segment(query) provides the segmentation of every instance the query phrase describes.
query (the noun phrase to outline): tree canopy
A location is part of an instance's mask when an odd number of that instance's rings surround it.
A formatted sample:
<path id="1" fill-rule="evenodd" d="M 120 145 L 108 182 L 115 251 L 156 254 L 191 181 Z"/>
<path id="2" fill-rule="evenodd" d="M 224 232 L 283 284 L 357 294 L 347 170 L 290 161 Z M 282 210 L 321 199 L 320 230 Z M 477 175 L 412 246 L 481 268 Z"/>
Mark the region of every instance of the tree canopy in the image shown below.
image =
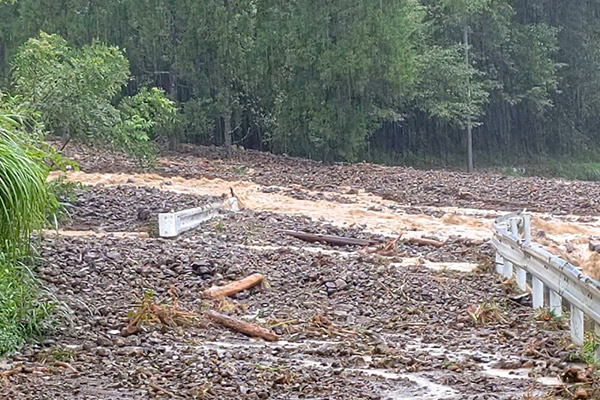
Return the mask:
<path id="1" fill-rule="evenodd" d="M 403 161 L 428 158 L 450 164 L 465 154 L 465 126 L 472 124 L 476 161 L 518 162 L 534 156 L 581 154 L 600 145 L 597 128 L 600 122 L 600 91 L 596 89 L 600 67 L 598 28 L 599 3 L 579 1 L 557 3 L 541 0 L 524 2 L 477 0 L 314 1 L 250 0 L 107 0 L 99 3 L 80 0 L 21 0 L 0 5 L 0 70 L 11 89 L 29 99 L 52 130 L 66 130 L 75 137 L 104 137 L 113 130 L 144 132 L 143 139 L 149 141 L 158 134 L 195 143 L 233 144 L 327 160 Z M 169 132 L 134 121 L 118 103 L 120 98 L 144 93 L 145 87 L 160 87 L 178 110 L 176 115 L 166 112 L 171 119 Z M 464 62 L 464 32 L 469 36 L 469 61 Z"/>

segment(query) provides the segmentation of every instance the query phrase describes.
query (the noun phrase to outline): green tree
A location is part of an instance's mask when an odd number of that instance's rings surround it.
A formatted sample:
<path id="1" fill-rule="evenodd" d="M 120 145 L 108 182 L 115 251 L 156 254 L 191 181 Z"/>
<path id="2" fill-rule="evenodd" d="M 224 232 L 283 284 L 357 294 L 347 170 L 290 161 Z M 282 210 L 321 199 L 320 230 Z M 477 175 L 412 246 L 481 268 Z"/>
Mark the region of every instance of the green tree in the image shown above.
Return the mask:
<path id="1" fill-rule="evenodd" d="M 12 69 L 15 93 L 28 100 L 29 106 L 40 113 L 43 122 L 47 128 L 57 133 L 62 133 L 66 143 L 71 137 L 90 142 L 100 143 L 109 141 L 115 125 L 119 122 L 119 112 L 111 102 L 126 82 L 129 74 L 127 60 L 119 49 L 96 42 L 78 49 L 71 48 L 65 40 L 56 34 L 50 35 L 42 32 L 38 38 L 32 38 L 23 45 L 13 60 Z"/>
<path id="2" fill-rule="evenodd" d="M 249 96 L 251 77 L 251 56 L 254 46 L 254 16 L 257 6 L 255 0 L 209 0 L 202 2 L 188 0 L 181 1 L 185 15 L 184 23 L 187 27 L 181 35 L 181 41 L 186 44 L 178 47 L 176 67 L 183 79 L 190 83 L 194 97 L 204 100 L 201 104 L 213 110 L 217 129 L 227 149 L 228 154 L 231 154 L 232 137 L 240 124 L 244 110 L 244 97 Z"/>
<path id="3" fill-rule="evenodd" d="M 415 99 L 422 62 L 421 43 L 424 39 L 424 10 L 413 1 L 387 1 L 370 4 L 355 0 L 333 2 L 300 1 L 296 2 L 264 1 L 259 5 L 260 44 L 256 46 L 257 51 L 266 53 L 262 63 L 268 67 L 271 88 L 271 104 L 263 108 L 273 110 L 271 117 L 272 139 L 276 149 L 326 160 L 355 159 L 370 134 L 385 122 L 402 119 L 399 109 Z"/>
<path id="4" fill-rule="evenodd" d="M 115 100 L 129 78 L 128 62 L 121 50 L 97 42 L 75 49 L 58 35 L 41 33 L 38 38 L 28 40 L 20 49 L 12 63 L 15 93 L 27 100 L 27 106 L 38 112 L 47 128 L 64 136 L 64 146 L 72 138 L 93 144 L 115 146 L 137 157 L 144 163 L 151 163 L 157 148 L 152 142 L 159 135 L 168 136 L 177 116 L 175 103 L 167 98 L 162 90 L 142 88 L 135 96 L 125 96 L 118 104 Z"/>
<path id="5" fill-rule="evenodd" d="M 117 136 L 116 140 L 120 147 L 136 157 L 145 164 L 151 165 L 158 149 L 151 142 L 159 137 L 168 137 L 172 132 L 172 127 L 176 123 L 177 113 L 175 103 L 166 97 L 162 90 L 155 88 L 143 88 L 139 93 L 133 96 L 124 98 L 119 102 L 120 121 L 116 128 Z"/>

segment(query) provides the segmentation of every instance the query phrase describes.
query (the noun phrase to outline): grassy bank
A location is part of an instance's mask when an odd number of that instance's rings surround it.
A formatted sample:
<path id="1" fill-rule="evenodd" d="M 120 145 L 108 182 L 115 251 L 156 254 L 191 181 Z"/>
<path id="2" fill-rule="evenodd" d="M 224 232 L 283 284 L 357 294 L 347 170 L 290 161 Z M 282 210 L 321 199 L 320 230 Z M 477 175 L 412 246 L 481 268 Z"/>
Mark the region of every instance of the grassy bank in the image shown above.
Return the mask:
<path id="1" fill-rule="evenodd" d="M 40 141 L 42 134 L 34 129 L 38 125 L 28 122 L 27 118 L 16 113 L 13 109 L 13 105 L 0 95 L 0 354 L 12 351 L 28 340 L 40 336 L 50 313 L 50 305 L 43 301 L 43 294 L 35 278 L 24 262 L 28 263 L 31 258 L 30 234 L 46 226 L 49 218 L 58 210 L 59 204 L 55 194 L 47 184 L 49 154 L 44 143 Z"/>
<path id="2" fill-rule="evenodd" d="M 600 162 L 579 162 L 558 161 L 556 162 L 547 162 L 536 165 L 525 166 L 518 168 L 505 168 L 505 174 L 516 176 L 536 176 L 553 177 L 569 179 L 575 179 L 589 181 L 600 181 Z"/>
<path id="3" fill-rule="evenodd" d="M 39 285 L 29 269 L 22 263 L 0 260 L 0 356 L 19 347 L 28 340 L 40 338 L 44 331 L 48 327 L 49 319 L 53 306 L 43 298 Z"/>

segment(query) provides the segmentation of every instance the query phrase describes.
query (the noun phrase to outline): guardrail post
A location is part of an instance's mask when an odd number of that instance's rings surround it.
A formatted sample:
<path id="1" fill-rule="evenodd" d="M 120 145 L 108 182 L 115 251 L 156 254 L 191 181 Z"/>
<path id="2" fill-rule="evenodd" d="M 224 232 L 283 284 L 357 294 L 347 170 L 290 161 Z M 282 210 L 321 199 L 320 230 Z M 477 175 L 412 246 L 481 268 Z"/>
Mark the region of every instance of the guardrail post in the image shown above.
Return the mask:
<path id="1" fill-rule="evenodd" d="M 531 215 L 524 212 L 523 216 L 523 220 L 524 228 L 523 226 L 524 238 L 524 243 L 528 245 L 531 243 Z"/>
<path id="2" fill-rule="evenodd" d="M 502 274 L 504 269 L 504 260 L 502 256 L 501 257 L 499 253 L 496 253 L 495 260 L 495 269 L 498 274 Z"/>
<path id="3" fill-rule="evenodd" d="M 570 326 L 571 336 L 572 340 L 575 345 L 582 346 L 584 343 L 584 315 L 583 311 L 572 305 L 571 306 Z"/>
<path id="4" fill-rule="evenodd" d="M 532 276 L 532 305 L 534 309 L 543 308 L 544 306 L 544 285 L 542 281 L 534 276 Z"/>
<path id="5" fill-rule="evenodd" d="M 542 281 L 536 277 L 532 275 L 532 305 L 534 309 L 543 308 L 544 306 L 544 285 Z M 526 213 L 523 217 L 524 224 L 524 228 L 525 244 L 530 245 L 531 243 L 531 215 Z M 551 297 L 549 300 L 552 301 Z M 557 299 L 552 299 L 555 301 Z"/>
<path id="6" fill-rule="evenodd" d="M 510 279 L 513 275 L 513 263 L 505 259 L 504 262 L 504 268 L 502 272 L 502 276 L 506 279 Z"/>
<path id="7" fill-rule="evenodd" d="M 504 259 L 504 268 L 502 274 L 505 279 L 509 279 L 512 278 L 513 274 L 513 263 L 508 260 Z M 510 226 L 509 231 L 512 237 L 516 239 L 518 238 L 518 233 L 517 222 L 518 222 L 516 218 L 512 218 L 511 220 L 510 218 Z"/>
<path id="8" fill-rule="evenodd" d="M 595 359 L 596 363 L 600 363 L 600 324 L 596 323 L 593 325 L 595 326 L 594 331 L 595 352 Z"/>
<path id="9" fill-rule="evenodd" d="M 552 290 L 549 290 L 549 307 L 550 311 L 554 316 L 558 317 L 562 316 L 562 297 L 556 292 Z"/>
<path id="10" fill-rule="evenodd" d="M 528 246 L 531 242 L 531 231 L 530 220 L 531 216 L 528 214 L 523 214 L 523 225 L 524 243 Z M 521 290 L 526 291 L 527 289 L 527 283 L 526 281 L 527 273 L 525 269 L 517 265 L 516 275 L 516 279 L 517 285 Z M 517 226 L 513 227 L 513 232 L 516 232 Z"/>

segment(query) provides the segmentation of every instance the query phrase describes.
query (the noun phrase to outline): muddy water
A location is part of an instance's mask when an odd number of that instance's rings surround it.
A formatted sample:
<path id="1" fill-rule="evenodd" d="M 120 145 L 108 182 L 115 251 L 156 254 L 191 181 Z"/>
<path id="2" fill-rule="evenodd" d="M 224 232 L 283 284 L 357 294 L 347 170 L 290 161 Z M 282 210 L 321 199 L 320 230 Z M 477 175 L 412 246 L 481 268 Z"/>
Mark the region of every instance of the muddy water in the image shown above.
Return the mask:
<path id="1" fill-rule="evenodd" d="M 152 174 L 119 174 L 70 172 L 67 180 L 80 182 L 86 185 L 143 185 L 180 193 L 202 195 L 217 195 L 229 192 L 230 188 L 234 190 L 243 207 L 254 210 L 305 216 L 326 221 L 341 226 L 360 226 L 371 232 L 392 236 L 396 236 L 401 233 L 408 237 L 426 234 L 435 235 L 442 239 L 454 235 L 477 239 L 487 239 L 490 234 L 489 229 L 492 219 L 483 219 L 467 215 L 444 216 L 441 219 L 425 215 L 410 215 L 390 208 L 398 208 L 397 204 L 367 193 L 349 194 L 340 193 L 339 196 L 352 201 L 352 203 L 342 203 L 326 200 L 313 201 L 296 199 L 277 192 L 264 193 L 264 186 L 249 182 L 235 181 L 227 181 L 219 179 L 186 179 L 177 177 L 167 178 Z"/>
<path id="2" fill-rule="evenodd" d="M 333 194 L 349 203 L 330 200 L 300 200 L 282 193 L 290 188 L 271 188 L 266 193 L 265 186 L 245 181 L 227 181 L 219 179 L 187 179 L 179 177 L 166 178 L 155 174 L 89 173 L 74 171 L 67 174 L 68 181 L 78 181 L 86 185 L 126 185 L 147 186 L 180 193 L 210 196 L 228 193 L 232 188 L 240 200 L 242 206 L 252 210 L 273 212 L 283 214 L 305 216 L 343 227 L 358 227 L 371 232 L 396 237 L 401 234 L 405 237 L 433 236 L 442 240 L 454 235 L 477 240 L 488 240 L 491 236 L 492 220 L 503 212 L 498 212 L 450 207 L 419 207 L 424 210 L 433 210 L 444 213 L 440 218 L 424 214 L 415 215 L 404 212 L 409 206 L 399 204 L 365 192 L 349 194 L 347 188 L 340 188 L 340 192 Z M 589 222 L 577 222 L 573 216 L 557 217 L 545 214 L 535 214 L 532 223 L 534 234 L 538 231 L 543 231 L 545 237 L 538 241 L 555 253 L 582 267 L 587 274 L 600 279 L 600 255 L 590 252 L 587 245 L 590 236 L 600 236 L 600 218 L 593 219 Z M 455 265 L 453 269 L 471 270 L 470 265 Z M 304 193 L 312 195 L 318 194 L 301 188 Z M 53 173 L 50 178 L 56 178 L 59 174 Z"/>

